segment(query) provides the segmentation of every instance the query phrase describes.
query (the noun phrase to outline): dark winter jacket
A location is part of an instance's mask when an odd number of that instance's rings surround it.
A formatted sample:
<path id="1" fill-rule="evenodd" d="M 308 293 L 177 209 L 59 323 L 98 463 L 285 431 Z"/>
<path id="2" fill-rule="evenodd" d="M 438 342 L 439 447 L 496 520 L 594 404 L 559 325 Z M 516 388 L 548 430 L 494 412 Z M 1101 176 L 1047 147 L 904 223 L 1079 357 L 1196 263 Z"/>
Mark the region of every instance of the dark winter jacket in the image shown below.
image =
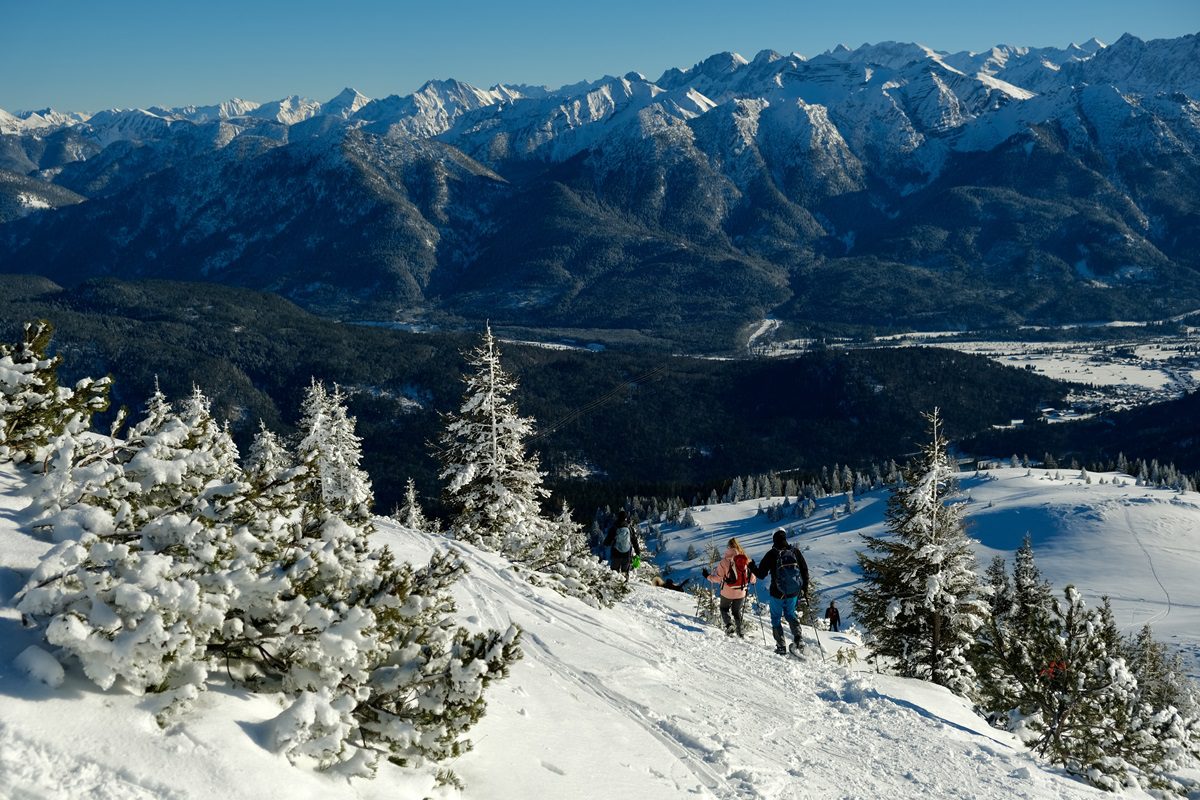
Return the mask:
<path id="1" fill-rule="evenodd" d="M 638 525 L 631 523 L 626 524 L 630 531 L 632 548 L 631 554 L 641 555 L 641 551 L 638 534 Z M 610 528 L 606 537 L 603 543 L 605 547 L 613 548 L 615 543 L 617 528 L 622 527 L 615 522 Z M 626 555 L 624 554 L 619 554 L 614 551 L 613 555 Z"/>
<path id="2" fill-rule="evenodd" d="M 803 586 L 801 597 L 806 593 L 809 582 L 809 574 L 807 565 L 802 553 L 798 549 L 785 544 L 781 546 L 777 544 L 763 556 L 762 561 L 751 565 L 751 570 L 757 578 L 763 579 L 772 574 L 777 561 L 779 552 L 784 549 L 792 549 L 796 554 L 801 574 Z M 782 594 L 776 588 L 773 576 L 769 590 L 772 597 L 782 598 Z"/>
<path id="3" fill-rule="evenodd" d="M 836 630 L 840 625 L 840 614 L 839 609 L 835 606 L 831 606 L 826 609 L 825 615 L 825 619 L 829 621 L 831 629 Z"/>

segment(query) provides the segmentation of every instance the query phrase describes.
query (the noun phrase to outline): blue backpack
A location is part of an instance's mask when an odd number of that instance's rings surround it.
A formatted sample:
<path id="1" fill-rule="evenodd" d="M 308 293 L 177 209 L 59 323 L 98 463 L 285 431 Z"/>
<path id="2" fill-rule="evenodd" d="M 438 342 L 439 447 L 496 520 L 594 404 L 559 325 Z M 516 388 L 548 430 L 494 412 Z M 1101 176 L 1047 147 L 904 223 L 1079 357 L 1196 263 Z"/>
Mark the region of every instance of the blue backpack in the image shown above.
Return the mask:
<path id="1" fill-rule="evenodd" d="M 800 556 L 794 548 L 788 547 L 778 551 L 774 567 L 772 571 L 772 585 L 782 597 L 789 598 L 799 596 L 803 589 L 803 578 L 799 562 Z"/>
<path id="2" fill-rule="evenodd" d="M 616 530 L 613 548 L 620 553 L 629 553 L 632 548 L 631 532 L 629 527 L 623 526 Z"/>

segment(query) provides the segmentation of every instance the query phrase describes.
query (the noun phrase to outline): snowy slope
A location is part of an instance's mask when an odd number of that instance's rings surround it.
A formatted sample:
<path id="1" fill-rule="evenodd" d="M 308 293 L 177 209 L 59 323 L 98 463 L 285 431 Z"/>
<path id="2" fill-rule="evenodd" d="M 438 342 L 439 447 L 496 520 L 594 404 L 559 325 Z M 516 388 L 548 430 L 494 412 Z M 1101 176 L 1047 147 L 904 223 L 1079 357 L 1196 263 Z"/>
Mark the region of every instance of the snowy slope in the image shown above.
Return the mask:
<path id="1" fill-rule="evenodd" d="M 469 786 L 463 797 L 524 800 L 530 797 L 745 798 L 874 798 L 878 797 L 1071 798 L 1102 797 L 1096 790 L 1039 768 L 1006 734 L 988 728 L 960 701 L 936 686 L 822 664 L 811 642 L 808 661 L 779 658 L 766 648 L 753 620 L 748 641 L 733 641 L 695 622 L 689 596 L 641 585 L 621 607 L 602 611 L 527 585 L 501 559 L 380 522 L 379 539 L 408 559 L 425 559 L 433 548 L 458 547 L 472 571 L 457 587 L 462 617 L 468 625 L 502 626 L 513 620 L 525 629 L 525 658 L 489 694 L 489 712 L 471 735 L 477 747 L 452 765 Z M 69 664 L 61 686 L 45 686 L 13 662 L 39 635 L 22 627 L 10 599 L 47 544 L 24 532 L 18 478 L 8 467 L 0 475 L 0 796 L 29 798 L 152 797 L 359 798 L 457 796 L 453 790 L 432 790 L 429 778 L 385 767 L 375 781 L 348 783 L 295 766 L 265 749 L 265 722 L 280 711 L 277 699 L 217 687 L 201 700 L 199 711 L 176 727 L 161 732 L 153 722 L 153 699 L 98 691 Z M 825 649 L 854 645 L 851 637 L 823 635 Z M 54 668 L 32 670 L 55 684 Z M 811 542 L 846 538 L 831 530 Z M 714 510 L 709 525 L 723 524 Z"/>

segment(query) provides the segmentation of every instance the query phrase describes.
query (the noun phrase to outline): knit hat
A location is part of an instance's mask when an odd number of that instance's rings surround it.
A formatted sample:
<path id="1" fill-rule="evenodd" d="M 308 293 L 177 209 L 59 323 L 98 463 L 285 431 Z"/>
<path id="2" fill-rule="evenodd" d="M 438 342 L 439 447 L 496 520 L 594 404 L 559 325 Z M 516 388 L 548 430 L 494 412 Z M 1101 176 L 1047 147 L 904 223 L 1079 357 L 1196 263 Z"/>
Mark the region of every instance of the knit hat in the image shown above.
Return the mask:
<path id="1" fill-rule="evenodd" d="M 787 546 L 787 541 L 785 529 L 779 529 L 774 532 L 773 539 L 773 545 L 776 547 L 783 547 Z"/>

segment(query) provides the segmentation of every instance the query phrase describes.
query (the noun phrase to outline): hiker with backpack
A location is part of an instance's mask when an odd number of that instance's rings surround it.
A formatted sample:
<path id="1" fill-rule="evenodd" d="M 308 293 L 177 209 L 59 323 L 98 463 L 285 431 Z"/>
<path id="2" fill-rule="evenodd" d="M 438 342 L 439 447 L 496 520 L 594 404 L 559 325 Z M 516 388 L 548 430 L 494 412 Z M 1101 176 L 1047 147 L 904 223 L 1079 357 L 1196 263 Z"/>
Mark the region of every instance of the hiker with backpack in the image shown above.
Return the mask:
<path id="1" fill-rule="evenodd" d="M 829 630 L 833 632 L 839 632 L 840 626 L 840 612 L 832 599 L 827 609 L 824 616 L 829 625 Z"/>
<path id="2" fill-rule="evenodd" d="M 786 530 L 778 529 L 773 536 L 773 545 L 759 563 L 750 562 L 750 570 L 758 579 L 771 575 L 769 608 L 777 654 L 787 654 L 789 648 L 785 645 L 782 621 L 786 619 L 793 638 L 792 651 L 798 654 L 803 645 L 797 613 L 797 600 L 805 594 L 809 580 L 808 568 L 805 559 L 798 549 L 788 544 Z"/>
<path id="3" fill-rule="evenodd" d="M 610 548 L 610 565 L 612 569 L 625 575 L 628 579 L 634 555 L 640 556 L 641 550 L 637 535 L 637 525 L 632 523 L 626 511 L 622 510 L 618 515 L 603 544 Z"/>
<path id="4" fill-rule="evenodd" d="M 736 538 L 731 538 L 721 560 L 717 565 L 715 573 L 710 574 L 707 568 L 702 569 L 702 576 L 714 583 L 720 585 L 720 612 L 727 636 L 736 635 L 743 638 L 743 606 L 748 593 L 748 586 L 757 580 L 749 570 L 750 561 L 745 551 Z"/>

